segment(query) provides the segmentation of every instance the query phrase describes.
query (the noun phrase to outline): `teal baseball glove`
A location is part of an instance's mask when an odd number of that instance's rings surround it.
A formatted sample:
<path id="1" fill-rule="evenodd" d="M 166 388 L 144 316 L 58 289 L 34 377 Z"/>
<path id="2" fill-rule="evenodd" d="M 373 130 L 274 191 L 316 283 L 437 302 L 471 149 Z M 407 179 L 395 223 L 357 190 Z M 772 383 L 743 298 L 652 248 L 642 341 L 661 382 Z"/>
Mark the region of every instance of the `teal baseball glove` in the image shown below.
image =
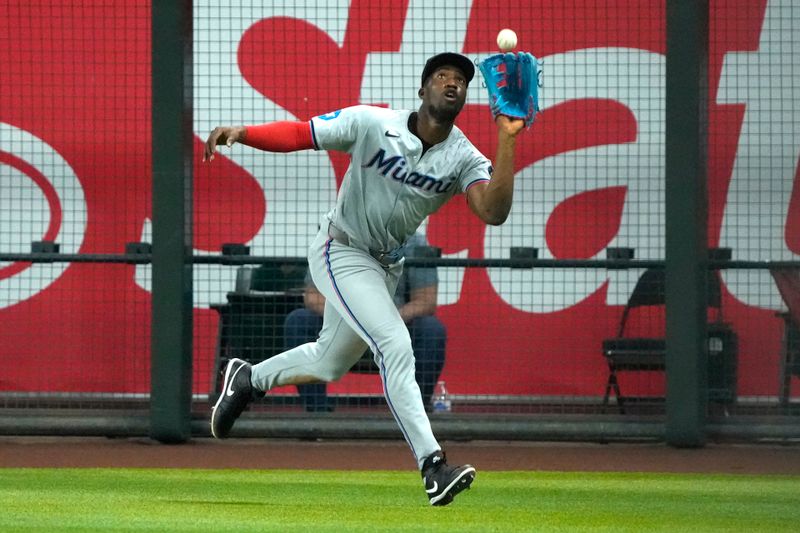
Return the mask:
<path id="1" fill-rule="evenodd" d="M 534 122 L 536 113 L 540 111 L 538 90 L 540 81 L 541 70 L 537 59 L 529 53 L 525 52 L 511 53 L 497 53 L 479 63 L 479 68 L 484 78 L 489 95 L 489 102 L 492 116 L 503 115 L 524 120 L 527 127 Z"/>

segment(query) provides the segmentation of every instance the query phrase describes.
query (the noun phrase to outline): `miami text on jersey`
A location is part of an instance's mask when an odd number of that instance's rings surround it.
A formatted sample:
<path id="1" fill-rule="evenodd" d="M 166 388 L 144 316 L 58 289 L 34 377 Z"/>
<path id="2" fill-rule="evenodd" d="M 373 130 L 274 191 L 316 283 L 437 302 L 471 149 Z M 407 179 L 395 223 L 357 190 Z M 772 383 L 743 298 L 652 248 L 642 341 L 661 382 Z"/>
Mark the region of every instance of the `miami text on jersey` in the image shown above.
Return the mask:
<path id="1" fill-rule="evenodd" d="M 387 158 L 385 150 L 381 148 L 377 150 L 369 162 L 362 168 L 370 168 L 374 166 L 383 175 L 387 177 L 391 171 L 391 179 L 409 185 L 428 191 L 432 191 L 438 193 L 443 193 L 449 191 L 455 182 L 455 178 L 451 178 L 446 182 L 433 176 L 418 173 L 417 171 L 408 172 L 406 159 L 399 155 L 395 155 Z"/>

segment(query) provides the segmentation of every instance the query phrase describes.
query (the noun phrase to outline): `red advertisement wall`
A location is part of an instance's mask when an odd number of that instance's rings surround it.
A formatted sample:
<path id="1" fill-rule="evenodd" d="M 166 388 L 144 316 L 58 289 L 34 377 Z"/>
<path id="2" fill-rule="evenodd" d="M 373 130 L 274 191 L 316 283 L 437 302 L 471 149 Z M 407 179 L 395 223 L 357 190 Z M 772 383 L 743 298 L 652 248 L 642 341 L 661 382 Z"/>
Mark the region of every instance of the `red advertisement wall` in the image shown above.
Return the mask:
<path id="1" fill-rule="evenodd" d="M 663 180 L 665 3 L 632 1 L 503 3 L 473 0 L 456 14 L 443 2 L 400 1 L 388 8 L 378 1 L 352 0 L 297 12 L 278 2 L 258 8 L 195 2 L 194 46 L 196 166 L 194 208 L 195 253 L 218 253 L 223 242 L 250 243 L 253 255 L 303 255 L 319 216 L 329 207 L 349 160 L 342 154 L 264 155 L 245 148 L 223 152 L 213 165 L 199 164 L 199 145 L 213 125 L 291 118 L 302 120 L 352 104 L 415 106 L 419 73 L 426 57 L 448 48 L 478 59 L 494 52 L 496 31 L 509 26 L 520 36 L 519 49 L 530 51 L 544 63 L 543 114 L 518 143 L 515 206 L 510 220 L 500 228 L 485 228 L 457 197 L 426 224 L 427 238 L 448 257 L 506 257 L 510 246 L 536 246 L 544 258 L 604 258 L 607 246 L 633 246 L 639 258 L 663 259 Z M 25 253 L 31 240 L 56 240 L 67 253 L 122 253 L 126 242 L 147 240 L 150 231 L 151 121 L 149 4 L 88 1 L 66 7 L 35 1 L 14 3 L 2 13 L 0 59 L 0 167 L 3 187 L 0 250 Z M 798 71 L 797 46 L 800 13 L 786 1 L 712 0 L 709 73 L 709 245 L 732 248 L 735 260 L 794 260 L 800 252 L 797 181 L 800 86 L 790 73 Z M 444 377 L 456 394 L 601 395 L 607 373 L 598 345 L 613 330 L 638 273 L 564 270 L 527 272 L 477 268 L 444 273 L 439 312 L 450 332 Z M 0 262 L 1 391 L 148 392 L 151 292 L 146 268 L 131 265 L 31 264 Z M 777 391 L 781 323 L 774 315 L 782 304 L 767 272 L 723 274 L 725 315 L 739 336 L 739 394 L 764 395 Z M 200 267 L 196 269 L 195 352 L 196 387 L 200 393 L 209 386 L 218 315 L 208 307 L 233 287 L 233 268 Z M 496 143 L 483 88 L 476 78 L 458 124 L 479 149 L 491 157 Z M 349 376 L 339 387 L 374 387 Z"/>

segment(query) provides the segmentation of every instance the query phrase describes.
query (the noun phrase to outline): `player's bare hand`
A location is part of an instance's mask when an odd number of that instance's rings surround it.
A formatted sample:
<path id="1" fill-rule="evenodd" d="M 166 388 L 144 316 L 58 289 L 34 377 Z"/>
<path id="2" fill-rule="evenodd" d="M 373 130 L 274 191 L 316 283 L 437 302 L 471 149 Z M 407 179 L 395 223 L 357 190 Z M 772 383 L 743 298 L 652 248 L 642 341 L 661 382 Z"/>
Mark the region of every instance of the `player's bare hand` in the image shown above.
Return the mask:
<path id="1" fill-rule="evenodd" d="M 515 137 L 525 128 L 525 121 L 522 119 L 513 118 L 505 115 L 498 115 L 495 120 L 497 126 L 499 131 L 506 134 L 511 137 Z"/>
<path id="2" fill-rule="evenodd" d="M 216 127 L 210 134 L 204 146 L 203 161 L 213 161 L 217 145 L 225 145 L 230 147 L 236 142 L 240 142 L 245 139 L 246 131 L 245 126 L 236 126 L 232 127 Z"/>

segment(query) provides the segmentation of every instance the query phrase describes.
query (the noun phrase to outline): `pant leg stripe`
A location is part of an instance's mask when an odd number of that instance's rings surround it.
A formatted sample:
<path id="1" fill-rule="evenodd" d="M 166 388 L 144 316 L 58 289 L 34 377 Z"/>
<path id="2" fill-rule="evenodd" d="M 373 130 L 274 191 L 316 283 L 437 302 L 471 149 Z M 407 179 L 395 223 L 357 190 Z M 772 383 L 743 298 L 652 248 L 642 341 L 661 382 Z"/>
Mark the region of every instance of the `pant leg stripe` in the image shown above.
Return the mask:
<path id="1" fill-rule="evenodd" d="M 411 448 L 413 454 L 417 459 L 417 453 L 394 407 L 391 399 L 389 393 L 387 372 L 383 360 L 384 356 L 380 351 L 375 341 L 366 330 L 354 315 L 340 292 L 333 274 L 330 262 L 330 247 L 333 239 L 329 238 L 326 242 L 324 248 L 324 255 L 327 273 L 337 297 L 344 308 L 353 321 L 369 340 L 375 351 L 379 356 L 381 361 L 381 376 L 388 405 L 405 439 Z"/>

